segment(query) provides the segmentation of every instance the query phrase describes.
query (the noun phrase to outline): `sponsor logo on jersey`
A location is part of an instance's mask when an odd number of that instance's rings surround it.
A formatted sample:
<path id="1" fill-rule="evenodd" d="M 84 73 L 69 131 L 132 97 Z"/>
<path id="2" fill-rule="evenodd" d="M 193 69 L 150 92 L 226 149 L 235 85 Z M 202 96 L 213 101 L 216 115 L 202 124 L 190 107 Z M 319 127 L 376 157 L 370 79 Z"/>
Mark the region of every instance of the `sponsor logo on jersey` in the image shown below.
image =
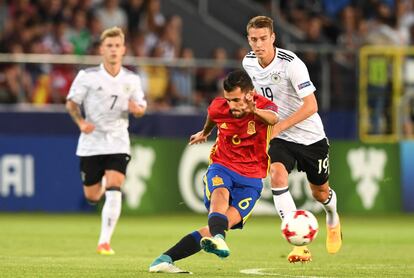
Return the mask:
<path id="1" fill-rule="evenodd" d="M 229 128 L 228 127 L 226 123 L 225 122 L 221 124 L 220 127 L 220 128 L 225 129 Z"/>
<path id="2" fill-rule="evenodd" d="M 298 85 L 298 89 L 300 90 L 307 87 L 311 85 L 310 81 L 307 81 Z"/>
<path id="3" fill-rule="evenodd" d="M 224 183 L 222 178 L 216 175 L 216 176 L 212 178 L 212 185 L 215 186 L 223 185 Z"/>
<path id="4" fill-rule="evenodd" d="M 255 124 L 255 122 L 253 121 L 249 121 L 248 123 L 247 134 L 251 135 L 256 133 Z"/>
<path id="5" fill-rule="evenodd" d="M 234 145 L 238 145 L 242 142 L 241 141 L 240 137 L 236 134 L 235 135 L 234 134 L 232 138 L 232 142 Z"/>
<path id="6" fill-rule="evenodd" d="M 272 73 L 270 77 L 271 81 L 275 84 L 279 83 L 281 80 L 281 76 L 277 73 Z"/>

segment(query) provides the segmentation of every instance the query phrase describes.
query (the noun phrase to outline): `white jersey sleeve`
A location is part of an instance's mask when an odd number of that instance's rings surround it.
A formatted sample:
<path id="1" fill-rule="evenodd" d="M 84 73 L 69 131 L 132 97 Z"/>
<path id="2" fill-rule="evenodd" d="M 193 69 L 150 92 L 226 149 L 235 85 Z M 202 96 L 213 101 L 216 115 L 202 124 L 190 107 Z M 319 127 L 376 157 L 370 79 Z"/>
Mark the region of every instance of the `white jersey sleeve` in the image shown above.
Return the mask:
<path id="1" fill-rule="evenodd" d="M 132 100 L 138 103 L 140 106 L 147 107 L 147 101 L 146 101 L 144 92 L 142 88 L 143 88 L 141 78 L 137 75 L 135 75 L 135 86 L 131 96 Z"/>
<path id="2" fill-rule="evenodd" d="M 287 73 L 290 78 L 293 87 L 301 99 L 315 92 L 317 90 L 313 84 L 310 79 L 309 73 L 307 68 L 303 61 L 298 58 L 288 63 L 287 68 Z"/>
<path id="3" fill-rule="evenodd" d="M 87 79 L 86 74 L 84 70 L 81 70 L 77 75 L 72 84 L 70 88 L 69 92 L 67 96 L 67 99 L 73 101 L 79 105 L 81 105 L 88 91 Z"/>

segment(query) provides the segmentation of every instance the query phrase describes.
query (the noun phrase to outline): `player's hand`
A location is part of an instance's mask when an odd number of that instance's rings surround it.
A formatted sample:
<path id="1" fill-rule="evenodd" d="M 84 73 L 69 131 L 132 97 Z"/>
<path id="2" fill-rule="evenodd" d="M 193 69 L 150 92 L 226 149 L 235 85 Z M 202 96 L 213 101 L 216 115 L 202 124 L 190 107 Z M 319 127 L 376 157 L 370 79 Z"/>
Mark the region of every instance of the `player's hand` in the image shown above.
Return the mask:
<path id="1" fill-rule="evenodd" d="M 272 139 L 277 137 L 280 133 L 282 131 L 280 123 L 278 123 L 274 125 L 272 129 L 272 135 L 271 137 Z"/>
<path id="2" fill-rule="evenodd" d="M 83 120 L 84 121 L 80 121 L 78 124 L 80 131 L 86 134 L 88 134 L 94 131 L 95 130 L 95 126 L 93 124 Z"/>
<path id="3" fill-rule="evenodd" d="M 200 131 L 195 134 L 191 135 L 190 139 L 189 144 L 190 145 L 198 144 L 206 142 L 207 140 L 208 135 L 204 135 L 204 132 L 202 131 Z"/>
<path id="4" fill-rule="evenodd" d="M 129 100 L 128 104 L 128 108 L 129 112 L 135 116 L 136 117 L 140 117 L 144 115 L 146 108 L 146 107 L 140 105 L 136 102 L 132 100 Z"/>
<path id="5" fill-rule="evenodd" d="M 245 94 L 245 100 L 247 105 L 246 112 L 251 113 L 255 113 L 256 109 L 256 102 L 254 100 L 254 93 L 250 92 Z"/>

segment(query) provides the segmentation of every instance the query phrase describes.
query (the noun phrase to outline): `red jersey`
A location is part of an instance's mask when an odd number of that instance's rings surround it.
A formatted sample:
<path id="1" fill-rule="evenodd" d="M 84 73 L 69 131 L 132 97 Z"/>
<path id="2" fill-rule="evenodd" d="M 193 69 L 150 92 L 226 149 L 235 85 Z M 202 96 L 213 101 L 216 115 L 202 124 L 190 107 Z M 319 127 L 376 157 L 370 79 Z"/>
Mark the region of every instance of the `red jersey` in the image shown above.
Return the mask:
<path id="1" fill-rule="evenodd" d="M 217 129 L 217 139 L 211 151 L 210 158 L 212 162 L 220 164 L 244 176 L 252 178 L 263 178 L 267 176 L 269 161 L 267 153 L 268 143 L 270 139 L 271 131 L 271 126 L 269 126 L 257 117 L 250 113 L 241 118 L 236 118 L 231 114 L 229 106 L 225 98 L 219 97 L 214 99 L 208 109 L 208 113 L 210 120 L 216 123 Z M 256 107 L 260 109 L 267 109 L 277 112 L 277 107 L 274 103 L 262 96 L 255 94 L 254 99 L 256 102 Z"/>

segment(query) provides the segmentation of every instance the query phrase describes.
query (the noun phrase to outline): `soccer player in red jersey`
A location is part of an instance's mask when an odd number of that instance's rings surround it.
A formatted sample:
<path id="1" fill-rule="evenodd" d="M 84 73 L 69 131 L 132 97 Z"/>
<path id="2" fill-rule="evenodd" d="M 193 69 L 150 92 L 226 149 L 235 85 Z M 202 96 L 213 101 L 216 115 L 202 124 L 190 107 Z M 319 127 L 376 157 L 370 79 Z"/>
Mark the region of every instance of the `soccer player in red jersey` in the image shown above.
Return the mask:
<path id="1" fill-rule="evenodd" d="M 214 99 L 208 109 L 208 115 L 203 129 L 190 137 L 190 145 L 206 142 L 213 128 L 217 127 L 217 140 L 211 151 L 210 157 L 211 163 L 204 178 L 204 202 L 209 212 L 207 225 L 185 236 L 176 244 L 153 261 L 149 268 L 149 272 L 178 273 L 191 273 L 175 266 L 174 262 L 192 255 L 198 252 L 202 249 L 223 259 L 231 254 L 225 240 L 226 230 L 242 228 L 259 198 L 262 190 L 262 178 L 266 177 L 269 165 L 269 160 L 267 154 L 267 146 L 272 127 L 278 121 L 277 106 L 269 100 L 255 93 L 252 81 L 247 73 L 242 70 L 237 70 L 230 73 L 223 82 L 224 97 L 218 97 Z"/>

